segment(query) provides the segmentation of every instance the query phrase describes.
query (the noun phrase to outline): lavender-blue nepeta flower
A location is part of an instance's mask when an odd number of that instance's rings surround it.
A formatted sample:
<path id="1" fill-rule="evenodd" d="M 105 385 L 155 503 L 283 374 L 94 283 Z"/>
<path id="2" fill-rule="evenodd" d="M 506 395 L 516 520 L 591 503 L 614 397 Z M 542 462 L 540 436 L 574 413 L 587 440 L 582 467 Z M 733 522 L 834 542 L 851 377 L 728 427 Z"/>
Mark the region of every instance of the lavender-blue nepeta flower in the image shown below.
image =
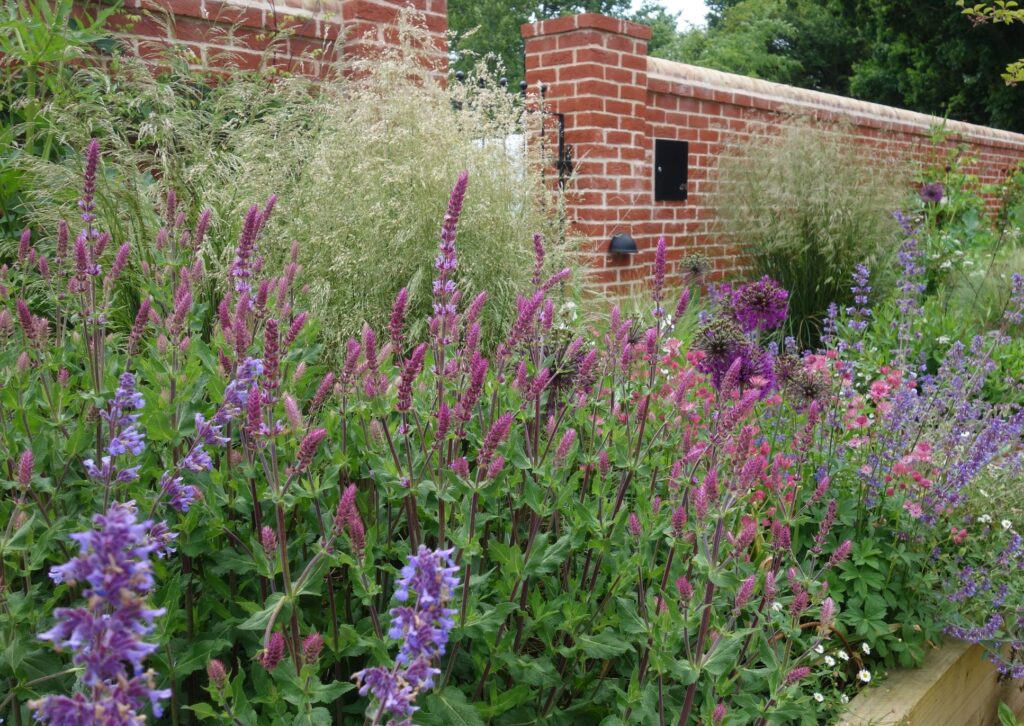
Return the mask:
<path id="1" fill-rule="evenodd" d="M 161 480 L 161 490 L 163 494 L 167 496 L 172 507 L 176 510 L 183 513 L 187 513 L 191 505 L 198 496 L 198 491 L 196 487 L 184 484 L 181 476 L 172 477 L 169 473 L 165 472 Z"/>
<path id="2" fill-rule="evenodd" d="M 111 431 L 111 439 L 107 449 L 111 456 L 117 456 L 129 453 L 138 457 L 145 448 L 145 435 L 135 426 L 140 414 L 130 412 L 141 410 L 144 406 L 144 399 L 136 389 L 136 379 L 132 373 L 126 372 L 121 375 L 114 398 L 109 402 L 108 410 L 101 412 L 101 416 L 107 421 Z"/>
<path id="3" fill-rule="evenodd" d="M 223 404 L 214 417 L 213 422 L 219 426 L 225 424 L 238 416 L 245 410 L 248 399 L 248 394 L 253 384 L 263 373 L 264 367 L 261 359 L 247 358 L 238 368 L 235 379 L 231 380 L 225 390 Z"/>
<path id="4" fill-rule="evenodd" d="M 96 724 L 145 724 L 145 717 L 141 713 L 149 702 L 156 716 L 161 716 L 160 701 L 170 696 L 170 690 L 156 690 L 153 670 L 144 670 L 143 662 L 158 646 L 143 639 L 154 630 L 154 620 L 165 611 L 147 608 L 145 600 L 153 589 L 150 556 L 161 547 L 160 539 L 152 536 L 154 529 L 152 521 L 139 522 L 134 502 L 112 504 L 106 513 L 94 516 L 95 529 L 71 535 L 79 545 L 79 555 L 65 564 L 52 568 L 51 577 L 56 583 L 87 583 L 83 591 L 87 606 L 77 608 L 59 608 L 55 612 L 58 624 L 38 637 L 52 642 L 58 650 L 69 649 L 73 652 L 73 663 L 83 668 L 81 680 L 86 689 L 72 696 L 48 696 L 30 704 L 37 721 L 64 726 L 92 726 Z"/>
<path id="5" fill-rule="evenodd" d="M 379 702 L 375 709 L 378 719 L 386 713 L 407 723 L 408 717 L 418 709 L 413 703 L 420 692 L 433 687 L 434 678 L 440 671 L 432 665 L 444 652 L 452 628 L 454 611 L 446 607 L 460 582 L 455 573 L 459 570 L 452 560 L 453 549 L 431 551 L 421 544 L 416 555 L 411 555 L 396 584 L 395 598 L 400 602 L 413 604 L 393 608 L 391 612 L 392 620 L 389 636 L 401 643 L 395 666 L 391 669 L 380 667 L 366 669 L 353 675 L 363 696 L 369 693 Z"/>

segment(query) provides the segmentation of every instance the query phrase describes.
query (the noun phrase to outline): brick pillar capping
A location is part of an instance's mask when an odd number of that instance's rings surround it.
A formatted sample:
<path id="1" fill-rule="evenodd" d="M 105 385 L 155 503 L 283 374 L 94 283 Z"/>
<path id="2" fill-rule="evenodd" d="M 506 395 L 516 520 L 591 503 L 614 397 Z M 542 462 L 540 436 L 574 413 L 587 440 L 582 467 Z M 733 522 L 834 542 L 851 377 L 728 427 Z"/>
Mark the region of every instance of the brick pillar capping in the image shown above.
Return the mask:
<path id="1" fill-rule="evenodd" d="M 526 79 L 532 88 L 547 83 L 546 103 L 551 111 L 564 113 L 566 143 L 574 145 L 576 165 L 573 190 L 567 202 L 567 213 L 575 231 L 588 240 L 581 251 L 583 260 L 591 268 L 590 281 L 607 287 L 636 275 L 636 265 L 630 265 L 628 259 L 608 257 L 608 242 L 615 232 L 629 232 L 636 238 L 645 258 L 653 255 L 652 229 L 644 229 L 643 214 L 637 215 L 635 207 L 645 195 L 644 162 L 649 144 L 646 110 L 647 83 L 646 56 L 651 30 L 648 26 L 589 13 L 524 24 L 521 28 L 526 50 Z"/>
<path id="2" fill-rule="evenodd" d="M 1024 157 L 1024 135 L 933 117 L 928 115 L 654 58 L 645 55 L 650 28 L 593 13 L 526 24 L 520 28 L 525 42 L 527 80 L 534 89 L 540 82 L 548 85 L 546 100 L 551 110 L 565 114 L 567 143 L 573 144 L 577 163 L 574 191 L 566 202 L 570 222 L 584 239 L 583 258 L 593 268 L 592 281 L 612 296 L 629 293 L 635 279 L 648 277 L 658 236 L 665 235 L 669 249 L 669 275 L 691 253 L 707 255 L 721 275 L 747 274 L 741 248 L 717 234 L 709 194 L 718 160 L 732 144 L 772 133 L 801 116 L 837 129 L 868 156 L 889 159 L 906 164 L 908 185 L 914 168 L 939 161 L 945 152 L 963 143 L 978 162 L 967 170 L 986 184 L 998 184 Z M 653 201 L 653 156 L 654 138 L 688 142 L 688 199 L 683 202 Z M 611 257 L 607 252 L 610 235 L 618 230 L 631 233 L 641 253 L 630 257 Z M 941 124 L 948 135 L 939 145 L 933 143 L 932 130 Z"/>

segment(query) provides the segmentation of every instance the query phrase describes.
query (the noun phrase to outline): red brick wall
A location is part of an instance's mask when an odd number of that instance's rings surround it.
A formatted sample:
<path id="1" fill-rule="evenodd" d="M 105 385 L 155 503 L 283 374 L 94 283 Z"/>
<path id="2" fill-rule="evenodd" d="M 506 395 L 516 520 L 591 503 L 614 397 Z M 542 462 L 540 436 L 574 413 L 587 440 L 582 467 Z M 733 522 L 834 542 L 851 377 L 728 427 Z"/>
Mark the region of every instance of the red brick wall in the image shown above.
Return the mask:
<path id="1" fill-rule="evenodd" d="M 396 21 L 401 8 L 410 7 L 418 13 L 423 25 L 429 32 L 429 62 L 445 67 L 447 55 L 447 0 L 123 0 L 123 11 L 111 17 L 108 26 L 119 34 L 131 50 L 145 57 L 157 57 L 168 45 L 190 50 L 190 65 L 196 68 L 213 69 L 228 66 L 251 70 L 267 66 L 314 77 L 323 77 L 341 52 L 348 57 L 365 56 L 384 43 L 393 43 L 397 40 Z"/>
<path id="2" fill-rule="evenodd" d="M 827 122 L 844 122 L 867 153 L 883 154 L 913 162 L 930 160 L 943 152 L 930 142 L 930 129 L 940 118 L 647 57 L 648 27 L 591 13 L 524 25 L 527 82 L 547 85 L 545 97 L 551 111 L 565 114 L 565 140 L 575 148 L 576 193 L 569 200 L 569 218 L 588 241 L 584 254 L 593 271 L 593 281 L 612 294 L 624 294 L 636 280 L 649 276 L 658 235 L 667 236 L 670 264 L 694 252 L 713 258 L 716 270 L 728 275 L 742 267 L 734 247 L 713 234 L 708 197 L 711 173 L 725 145 L 784 123 L 794 112 Z M 979 161 L 971 171 L 985 182 L 997 182 L 1024 157 L 1024 136 L 958 122 L 948 122 L 949 144 L 967 143 Z M 661 138 L 689 141 L 688 200 L 680 202 L 653 201 L 653 140 Z M 609 238 L 617 232 L 629 232 L 636 240 L 640 253 L 630 257 L 608 255 Z"/>

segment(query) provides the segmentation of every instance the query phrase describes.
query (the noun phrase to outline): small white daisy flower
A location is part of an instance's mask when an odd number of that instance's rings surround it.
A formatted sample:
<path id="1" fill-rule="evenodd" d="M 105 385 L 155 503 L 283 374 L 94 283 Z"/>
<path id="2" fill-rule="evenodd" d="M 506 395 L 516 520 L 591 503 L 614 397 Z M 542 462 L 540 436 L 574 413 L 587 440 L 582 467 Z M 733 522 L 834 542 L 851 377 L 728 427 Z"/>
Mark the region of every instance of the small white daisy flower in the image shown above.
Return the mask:
<path id="1" fill-rule="evenodd" d="M 992 517 L 988 514 L 983 514 L 978 517 L 978 522 L 982 524 L 988 524 L 992 522 Z"/>
<path id="2" fill-rule="evenodd" d="M 1001 527 L 1005 530 L 1010 530 L 1012 527 L 1012 522 L 1009 520 L 1005 519 L 1001 521 Z"/>
<path id="3" fill-rule="evenodd" d="M 870 646 L 867 642 L 863 642 L 861 646 L 861 650 L 862 650 L 864 654 L 870 654 L 871 650 Z"/>
<path id="4" fill-rule="evenodd" d="M 845 704 L 849 703 L 849 696 L 844 693 L 840 695 L 840 703 Z"/>
<path id="5" fill-rule="evenodd" d="M 950 336 L 942 335 L 937 338 L 937 342 L 941 345 L 947 345 L 951 340 Z"/>
<path id="6" fill-rule="evenodd" d="M 820 703 L 824 702 L 825 698 L 820 692 L 815 692 L 813 695 L 814 700 L 819 703 Z"/>
<path id="7" fill-rule="evenodd" d="M 866 669 L 863 669 L 858 672 L 857 677 L 860 681 L 866 684 L 870 682 L 872 677 L 870 671 Z"/>
<path id="8" fill-rule="evenodd" d="M 828 655 L 824 659 L 825 664 L 829 667 L 834 667 L 836 664 L 836 660 L 832 656 Z"/>
<path id="9" fill-rule="evenodd" d="M 814 646 L 814 652 L 820 655 L 824 653 L 824 647 L 823 645 L 819 643 L 818 645 Z"/>
<path id="10" fill-rule="evenodd" d="M 837 654 L 838 658 L 844 662 L 849 661 L 849 654 L 844 650 L 840 650 Z"/>

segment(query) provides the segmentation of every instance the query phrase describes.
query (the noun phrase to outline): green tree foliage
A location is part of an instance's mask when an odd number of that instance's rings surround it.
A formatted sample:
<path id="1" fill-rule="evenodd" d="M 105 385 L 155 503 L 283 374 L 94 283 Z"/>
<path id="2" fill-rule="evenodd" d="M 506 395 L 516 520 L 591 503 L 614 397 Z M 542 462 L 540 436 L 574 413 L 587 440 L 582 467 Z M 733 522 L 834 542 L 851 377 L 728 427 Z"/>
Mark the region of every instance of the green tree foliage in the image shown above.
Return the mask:
<path id="1" fill-rule="evenodd" d="M 680 35 L 675 42 L 667 45 L 655 54 L 681 61 L 770 80 L 833 92 L 845 92 L 853 47 L 851 34 L 847 32 L 842 19 L 829 3 L 818 0 L 741 0 L 712 4 L 712 10 L 721 7 L 721 14 L 713 14 L 708 28 L 694 28 Z"/>
<path id="2" fill-rule="evenodd" d="M 973 23 L 949 0 L 923 0 L 913 3 L 900 0 L 710 0 L 709 27 L 691 29 L 663 48 L 660 55 L 676 60 L 962 120 L 1016 130 L 1024 130 L 1024 95 L 1000 82 L 1000 72 L 1018 58 L 1024 35 L 1022 28 L 1009 25 L 1004 15 L 988 13 L 989 23 Z"/>
<path id="3" fill-rule="evenodd" d="M 968 5 L 965 0 L 957 0 L 957 6 L 963 8 L 963 13 L 979 24 L 990 23 L 1008 25 L 1024 22 L 1024 11 L 1015 0 L 996 0 L 993 4 L 981 3 Z M 1002 77 L 1008 85 L 1014 85 L 1024 80 L 1024 59 L 1018 59 L 1008 64 L 1006 70 Z"/>

